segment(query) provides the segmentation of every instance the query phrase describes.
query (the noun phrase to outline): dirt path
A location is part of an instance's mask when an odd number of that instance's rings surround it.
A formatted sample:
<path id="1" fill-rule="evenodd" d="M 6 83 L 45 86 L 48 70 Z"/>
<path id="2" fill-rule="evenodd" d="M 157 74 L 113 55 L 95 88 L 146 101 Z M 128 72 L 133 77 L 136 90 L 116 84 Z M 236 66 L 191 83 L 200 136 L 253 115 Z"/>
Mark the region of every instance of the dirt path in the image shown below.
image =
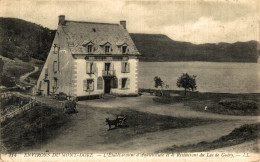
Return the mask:
<path id="1" fill-rule="evenodd" d="M 31 85 L 34 85 L 29 83 L 28 83 L 24 81 L 28 76 L 38 71 L 40 69 L 36 66 L 34 66 L 34 70 L 30 72 L 26 73 L 21 76 L 20 75 L 19 81 L 20 79 L 20 82 Z"/>
<path id="2" fill-rule="evenodd" d="M 139 97 L 131 97 L 119 98 L 121 97 L 105 100 L 107 99 L 101 99 L 97 101 L 98 100 L 83 101 L 79 102 L 79 104 L 86 105 L 90 105 L 94 107 L 105 108 L 120 108 L 125 107 L 133 109 L 138 111 L 154 113 L 155 114 L 172 116 L 176 117 L 195 118 L 219 119 L 228 120 L 244 120 L 255 121 L 259 121 L 260 117 L 260 116 L 239 116 L 225 115 L 213 113 L 206 113 L 198 111 L 191 110 L 188 106 L 184 106 L 184 104 L 183 103 L 171 104 L 163 104 L 155 102 L 152 100 L 153 96 L 141 96 Z"/>
<path id="3" fill-rule="evenodd" d="M 147 96 L 142 97 L 120 98 L 80 101 L 78 110 L 80 113 L 72 116 L 73 120 L 72 126 L 67 128 L 56 138 L 44 145 L 39 151 L 45 151 L 47 150 L 57 152 L 90 152 L 98 153 L 110 151 L 113 152 L 155 152 L 173 145 L 182 145 L 195 144 L 204 141 L 210 142 L 230 133 L 233 129 L 245 124 L 251 123 L 255 123 L 259 121 L 259 117 L 245 116 L 231 116 L 193 111 L 181 104 L 161 104 L 153 102 L 151 97 Z M 115 142 L 115 143 L 108 141 L 109 137 L 114 136 L 120 138 L 120 129 L 112 131 L 107 131 L 107 126 L 104 121 L 106 117 L 112 116 L 109 112 L 118 107 L 120 110 L 131 109 L 144 112 L 150 112 L 155 114 L 172 116 L 176 117 L 197 118 L 224 119 L 225 121 L 204 125 L 187 128 L 173 129 L 142 134 L 134 137 L 122 142 Z"/>

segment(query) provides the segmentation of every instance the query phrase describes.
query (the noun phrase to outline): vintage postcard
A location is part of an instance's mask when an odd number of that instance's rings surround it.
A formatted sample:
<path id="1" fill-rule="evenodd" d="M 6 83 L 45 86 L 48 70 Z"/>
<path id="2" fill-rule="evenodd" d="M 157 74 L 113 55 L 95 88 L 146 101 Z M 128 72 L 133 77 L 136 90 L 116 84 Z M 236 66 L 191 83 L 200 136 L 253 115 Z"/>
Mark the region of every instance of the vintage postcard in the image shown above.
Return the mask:
<path id="1" fill-rule="evenodd" d="M 174 161 L 260 161 L 259 151 L 260 109 L 260 0 L 143 0 L 0 0 L 0 114 L 0 126 L 1 161 Z"/>

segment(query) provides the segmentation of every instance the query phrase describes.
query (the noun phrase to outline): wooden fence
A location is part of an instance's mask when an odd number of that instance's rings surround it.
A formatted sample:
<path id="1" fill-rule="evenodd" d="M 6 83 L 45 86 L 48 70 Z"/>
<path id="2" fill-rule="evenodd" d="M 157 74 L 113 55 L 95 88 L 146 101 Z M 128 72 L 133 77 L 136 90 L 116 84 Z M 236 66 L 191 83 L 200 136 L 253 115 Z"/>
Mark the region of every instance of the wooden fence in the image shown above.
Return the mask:
<path id="1" fill-rule="evenodd" d="M 36 99 L 31 99 L 27 104 L 19 108 L 18 108 L 15 110 L 0 117 L 0 122 L 2 122 L 6 120 L 7 118 L 11 118 L 18 114 L 19 114 L 24 111 L 26 111 L 34 107 L 36 103 Z M 11 97 L 11 96 L 15 94 L 11 92 L 7 92 L 2 94 L 1 95 L 1 99 L 3 99 Z M 18 94 L 16 93 L 15 93 L 16 95 Z"/>
<path id="2" fill-rule="evenodd" d="M 5 93 L 1 93 L 1 99 L 4 99 L 12 97 L 14 94 L 13 92 L 3 92 Z"/>

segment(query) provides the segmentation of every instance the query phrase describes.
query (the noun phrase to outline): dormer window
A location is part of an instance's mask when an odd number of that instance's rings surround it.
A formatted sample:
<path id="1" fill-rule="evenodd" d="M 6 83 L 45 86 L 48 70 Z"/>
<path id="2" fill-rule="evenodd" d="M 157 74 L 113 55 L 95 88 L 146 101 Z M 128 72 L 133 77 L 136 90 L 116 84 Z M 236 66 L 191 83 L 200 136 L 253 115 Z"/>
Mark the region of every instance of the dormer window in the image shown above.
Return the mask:
<path id="1" fill-rule="evenodd" d="M 91 41 L 84 41 L 82 44 L 83 47 L 85 47 L 85 49 L 88 53 L 92 53 L 93 51 L 94 43 Z"/>
<path id="2" fill-rule="evenodd" d="M 89 45 L 87 46 L 88 50 L 88 53 L 91 53 L 93 50 L 93 45 Z"/>
<path id="3" fill-rule="evenodd" d="M 105 46 L 105 53 L 109 53 L 110 51 L 110 46 Z"/>
<path id="4" fill-rule="evenodd" d="M 127 51 L 127 46 L 122 46 L 122 52 L 124 55 Z"/>

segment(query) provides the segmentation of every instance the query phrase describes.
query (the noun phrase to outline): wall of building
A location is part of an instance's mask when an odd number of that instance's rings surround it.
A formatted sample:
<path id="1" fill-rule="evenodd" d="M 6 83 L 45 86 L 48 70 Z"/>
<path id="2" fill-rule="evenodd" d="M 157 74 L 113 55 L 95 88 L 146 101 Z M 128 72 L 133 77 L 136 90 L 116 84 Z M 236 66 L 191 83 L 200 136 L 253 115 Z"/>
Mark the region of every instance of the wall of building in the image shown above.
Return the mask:
<path id="1" fill-rule="evenodd" d="M 103 82 L 103 89 L 98 91 L 97 86 L 97 81 L 98 77 L 102 77 L 102 70 L 104 70 L 105 63 L 108 62 L 113 63 L 116 76 L 118 80 L 118 83 L 121 78 L 130 78 L 130 83 L 128 89 L 121 89 L 121 87 L 119 87 L 115 89 L 111 88 L 111 94 L 126 95 L 137 94 L 138 92 L 138 63 L 138 59 L 134 56 L 130 56 L 129 60 L 128 61 L 130 64 L 130 73 L 122 73 L 121 70 L 121 61 L 88 61 L 96 63 L 97 70 L 97 74 L 87 74 L 86 71 L 86 65 L 87 61 L 85 59 L 85 55 L 77 55 L 74 61 L 76 66 L 75 72 L 77 80 L 76 85 L 76 92 L 77 96 L 78 96 L 99 95 L 104 94 L 104 79 Z M 84 86 L 83 84 L 85 79 L 93 79 L 94 81 L 94 91 L 86 91 L 84 90 Z"/>
<path id="2" fill-rule="evenodd" d="M 37 90 L 41 90 L 43 95 L 47 95 L 47 86 L 48 82 L 44 81 L 45 75 L 45 70 L 48 69 L 48 75 L 47 79 L 49 82 L 49 86 L 50 94 L 54 93 L 55 94 L 60 93 L 58 92 L 63 92 L 70 96 L 74 95 L 75 80 L 74 69 L 74 60 L 72 56 L 69 48 L 67 42 L 66 36 L 61 26 L 58 26 L 58 28 L 51 48 L 39 78 L 37 82 Z M 54 74 L 53 67 L 53 62 L 57 60 L 58 67 L 58 71 Z M 59 53 L 60 54 L 54 54 L 54 44 L 56 44 L 59 48 L 60 46 Z M 57 78 L 57 86 L 56 88 L 55 83 L 54 78 Z"/>
<path id="3" fill-rule="evenodd" d="M 112 94 L 127 95 L 131 95 L 138 94 L 138 59 L 134 56 L 130 56 L 128 61 L 130 64 L 130 73 L 122 73 L 121 70 L 121 60 L 120 62 L 116 62 L 114 63 L 114 67 L 116 71 L 116 77 L 117 75 L 119 85 L 121 85 L 120 80 L 120 79 L 124 78 L 128 78 L 130 79 L 130 83 L 128 88 L 126 89 L 122 89 L 122 88 L 118 86 L 118 88 L 114 89 L 112 87 L 111 92 Z"/>

